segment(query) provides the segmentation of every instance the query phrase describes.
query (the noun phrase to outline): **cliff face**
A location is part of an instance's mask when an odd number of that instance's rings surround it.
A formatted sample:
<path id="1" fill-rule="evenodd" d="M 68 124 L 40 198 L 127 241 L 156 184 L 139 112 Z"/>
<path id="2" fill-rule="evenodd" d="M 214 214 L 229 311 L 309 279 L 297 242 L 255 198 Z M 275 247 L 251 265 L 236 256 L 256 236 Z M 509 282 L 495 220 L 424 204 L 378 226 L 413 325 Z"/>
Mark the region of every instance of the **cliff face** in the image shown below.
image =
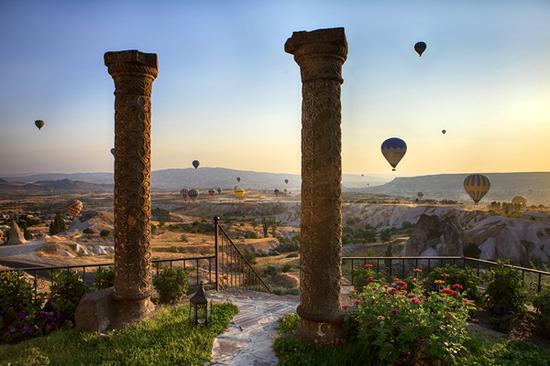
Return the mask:
<path id="1" fill-rule="evenodd" d="M 9 236 L 8 240 L 6 244 L 9 245 L 22 244 L 26 242 L 26 240 L 18 225 L 16 221 L 12 220 L 11 227 L 9 232 Z"/>

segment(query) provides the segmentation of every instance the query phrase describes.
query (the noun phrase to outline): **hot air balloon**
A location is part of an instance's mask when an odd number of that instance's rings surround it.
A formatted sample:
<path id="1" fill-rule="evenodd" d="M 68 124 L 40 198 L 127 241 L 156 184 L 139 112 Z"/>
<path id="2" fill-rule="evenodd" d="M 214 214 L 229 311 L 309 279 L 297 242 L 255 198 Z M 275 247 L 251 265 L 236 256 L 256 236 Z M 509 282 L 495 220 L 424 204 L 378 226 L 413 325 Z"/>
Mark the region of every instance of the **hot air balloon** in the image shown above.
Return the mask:
<path id="1" fill-rule="evenodd" d="M 284 180 L 285 184 L 288 184 L 290 182 L 288 181 L 290 180 L 286 179 Z"/>
<path id="2" fill-rule="evenodd" d="M 361 174 L 361 177 L 364 177 L 364 174 Z"/>
<path id="3" fill-rule="evenodd" d="M 184 188 L 180 190 L 180 195 L 182 199 L 187 200 L 189 197 L 189 193 L 188 189 Z"/>
<path id="4" fill-rule="evenodd" d="M 447 131 L 444 129 L 440 132 L 442 132 L 442 134 L 446 134 Z"/>
<path id="5" fill-rule="evenodd" d="M 415 51 L 418 53 L 419 57 L 421 57 L 425 50 L 426 50 L 427 46 L 425 42 L 419 41 L 421 42 L 417 42 L 414 46 Z"/>
<path id="6" fill-rule="evenodd" d="M 199 167 L 200 163 L 198 160 L 193 160 L 192 163 L 193 167 L 196 169 Z"/>
<path id="7" fill-rule="evenodd" d="M 240 182 L 242 180 L 240 179 L 242 178 L 238 177 L 236 178 L 237 182 Z"/>
<path id="8" fill-rule="evenodd" d="M 45 122 L 42 120 L 37 120 L 35 122 L 35 126 L 40 130 L 43 126 L 44 128 Z"/>
<path id="9" fill-rule="evenodd" d="M 211 197 L 212 196 L 217 192 L 213 189 L 209 189 L 208 193 Z"/>
<path id="10" fill-rule="evenodd" d="M 74 200 L 67 206 L 67 210 L 71 216 L 73 220 L 79 215 L 84 205 L 83 204 L 80 200 Z"/>
<path id="11" fill-rule="evenodd" d="M 479 174 L 471 174 L 465 178 L 464 183 L 464 189 L 472 199 L 477 206 L 480 200 L 484 197 L 489 190 L 491 185 L 489 180 L 486 176 Z"/>
<path id="12" fill-rule="evenodd" d="M 115 148 L 111 148 L 110 151 L 110 152 L 114 157 L 115 155 Z"/>
<path id="13" fill-rule="evenodd" d="M 191 189 L 188 191 L 188 195 L 191 200 L 195 200 L 197 199 L 199 195 L 199 191 L 196 189 Z"/>
<path id="14" fill-rule="evenodd" d="M 527 199 L 521 196 L 516 196 L 514 197 L 513 197 L 512 201 L 511 201 L 513 205 L 521 206 L 522 207 L 526 207 L 527 205 Z"/>
<path id="15" fill-rule="evenodd" d="M 278 196 L 280 192 L 279 189 L 274 189 L 274 193 L 277 197 Z"/>
<path id="16" fill-rule="evenodd" d="M 417 195 L 419 199 L 422 199 L 424 195 L 423 192 L 418 192 Z"/>
<path id="17" fill-rule="evenodd" d="M 382 145 L 381 148 L 382 153 L 393 169 L 391 170 L 395 171 L 398 164 L 405 154 L 407 150 L 407 145 L 402 139 L 395 137 L 385 140 Z"/>
<path id="18" fill-rule="evenodd" d="M 219 186 L 216 190 L 218 194 L 221 194 L 222 192 L 222 190 Z"/>
<path id="19" fill-rule="evenodd" d="M 234 194 L 235 198 L 240 199 L 244 199 L 246 193 L 244 189 L 240 188 L 236 188 L 234 191 Z"/>

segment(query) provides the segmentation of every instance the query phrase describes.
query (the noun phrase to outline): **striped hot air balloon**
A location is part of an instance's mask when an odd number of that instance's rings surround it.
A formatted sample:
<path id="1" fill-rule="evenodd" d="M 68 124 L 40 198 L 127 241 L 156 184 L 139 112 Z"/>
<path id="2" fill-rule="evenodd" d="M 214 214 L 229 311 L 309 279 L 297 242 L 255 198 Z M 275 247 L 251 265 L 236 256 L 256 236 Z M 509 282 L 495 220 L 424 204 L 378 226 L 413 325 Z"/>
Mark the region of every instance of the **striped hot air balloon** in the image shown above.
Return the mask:
<path id="1" fill-rule="evenodd" d="M 188 195 L 191 200 L 195 200 L 197 199 L 199 195 L 199 191 L 196 189 L 191 189 L 188 191 Z"/>
<path id="2" fill-rule="evenodd" d="M 83 204 L 80 200 L 74 200 L 67 206 L 67 210 L 71 216 L 73 220 L 79 215 L 82 210 L 84 205 Z"/>
<path id="3" fill-rule="evenodd" d="M 381 150 L 383 155 L 392 167 L 394 172 L 396 167 L 401 160 L 405 154 L 407 150 L 407 145 L 402 139 L 395 137 L 386 140 L 382 143 Z"/>
<path id="4" fill-rule="evenodd" d="M 208 194 L 211 196 L 215 195 L 216 191 L 217 190 L 212 189 L 209 189 Z"/>
<path id="5" fill-rule="evenodd" d="M 184 188 L 180 190 L 180 195 L 182 199 L 187 200 L 189 197 L 189 193 L 188 189 Z"/>
<path id="6" fill-rule="evenodd" d="M 465 178 L 464 183 L 464 188 L 466 192 L 472 199 L 476 205 L 477 205 L 482 198 L 486 195 L 489 190 L 491 185 L 489 179 L 485 176 L 481 174 L 471 174 Z"/>

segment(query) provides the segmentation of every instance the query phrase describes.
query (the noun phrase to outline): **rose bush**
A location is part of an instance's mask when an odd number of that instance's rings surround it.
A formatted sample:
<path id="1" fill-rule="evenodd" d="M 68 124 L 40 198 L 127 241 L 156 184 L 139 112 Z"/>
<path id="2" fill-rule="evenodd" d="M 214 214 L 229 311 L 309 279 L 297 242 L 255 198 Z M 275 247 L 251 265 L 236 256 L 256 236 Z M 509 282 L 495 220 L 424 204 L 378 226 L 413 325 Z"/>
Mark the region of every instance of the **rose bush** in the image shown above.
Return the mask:
<path id="1" fill-rule="evenodd" d="M 453 287 L 441 285 L 437 292 L 428 292 L 418 285 L 411 291 L 407 282 L 396 278 L 390 286 L 377 281 L 373 281 L 365 285 L 362 292 L 356 293 L 355 306 L 350 310 L 348 321 L 356 338 L 365 348 L 365 357 L 377 364 L 420 364 L 446 361 L 457 365 L 462 355 L 466 352 L 465 343 L 468 339 L 467 327 L 468 311 L 474 303 L 464 297 L 460 283 Z"/>

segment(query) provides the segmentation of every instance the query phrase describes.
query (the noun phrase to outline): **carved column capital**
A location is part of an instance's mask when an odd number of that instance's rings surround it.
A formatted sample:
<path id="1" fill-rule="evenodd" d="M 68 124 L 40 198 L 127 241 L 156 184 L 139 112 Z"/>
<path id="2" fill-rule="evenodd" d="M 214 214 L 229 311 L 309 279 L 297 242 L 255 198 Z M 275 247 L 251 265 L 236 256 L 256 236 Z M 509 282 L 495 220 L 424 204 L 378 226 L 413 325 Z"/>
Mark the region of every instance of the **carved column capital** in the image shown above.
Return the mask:
<path id="1" fill-rule="evenodd" d="M 302 82 L 306 82 L 323 79 L 336 80 L 343 83 L 341 68 L 347 57 L 348 46 L 343 28 L 333 28 L 331 29 L 322 29 L 309 32 L 306 31 L 294 32 L 291 38 L 289 38 L 285 44 L 285 51 L 294 55 L 295 61 L 299 64 L 301 71 Z"/>
<path id="2" fill-rule="evenodd" d="M 104 61 L 109 73 L 114 78 L 116 90 L 115 94 L 144 95 L 149 94 L 154 80 L 158 74 L 158 62 L 156 54 L 149 53 L 145 53 L 135 50 L 127 50 L 129 51 L 107 52 L 104 56 Z"/>

